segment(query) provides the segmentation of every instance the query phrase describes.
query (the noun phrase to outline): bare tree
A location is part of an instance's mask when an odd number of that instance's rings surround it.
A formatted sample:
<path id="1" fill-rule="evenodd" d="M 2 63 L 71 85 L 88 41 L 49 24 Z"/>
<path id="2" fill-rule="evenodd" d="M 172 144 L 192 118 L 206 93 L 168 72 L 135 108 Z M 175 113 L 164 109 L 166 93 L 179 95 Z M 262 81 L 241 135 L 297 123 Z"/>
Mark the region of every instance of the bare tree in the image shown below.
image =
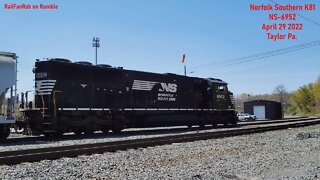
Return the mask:
<path id="1" fill-rule="evenodd" d="M 282 105 L 284 99 L 284 95 L 288 92 L 287 91 L 284 85 L 280 84 L 282 85 L 277 85 L 275 89 L 274 88 L 274 93 L 278 95 L 279 99 L 279 101 Z"/>
<path id="2" fill-rule="evenodd" d="M 284 85 L 282 83 L 281 85 L 277 85 L 275 89 L 274 88 L 274 92 L 277 96 L 278 94 L 279 100 L 279 101 L 281 104 L 282 112 L 282 116 L 285 116 L 283 115 L 284 109 L 284 97 L 287 93 L 288 94 L 286 89 Z"/>

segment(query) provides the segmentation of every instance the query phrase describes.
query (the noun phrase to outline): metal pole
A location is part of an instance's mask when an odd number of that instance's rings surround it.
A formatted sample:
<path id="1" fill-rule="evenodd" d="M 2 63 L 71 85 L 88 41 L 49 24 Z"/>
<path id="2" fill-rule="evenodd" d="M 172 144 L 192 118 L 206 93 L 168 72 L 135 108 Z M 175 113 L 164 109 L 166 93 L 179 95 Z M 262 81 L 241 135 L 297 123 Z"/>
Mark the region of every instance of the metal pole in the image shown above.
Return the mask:
<path id="1" fill-rule="evenodd" d="M 97 65 L 97 49 L 98 47 L 96 45 L 95 50 L 95 65 Z"/>
<path id="2" fill-rule="evenodd" d="M 184 74 L 186 77 L 186 65 L 184 65 Z"/>
<path id="3" fill-rule="evenodd" d="M 10 99 L 8 103 L 8 110 L 7 117 L 11 117 L 9 118 L 15 117 L 13 115 L 14 107 L 14 103 L 15 101 L 13 97 L 13 87 L 11 87 L 10 90 Z"/>
<path id="4" fill-rule="evenodd" d="M 100 47 L 99 40 L 99 38 L 98 37 L 94 37 L 93 40 L 93 47 L 95 47 L 95 65 L 97 65 L 97 48 Z"/>
<path id="5" fill-rule="evenodd" d="M 14 93 L 15 91 L 14 95 L 15 99 L 14 98 L 13 109 L 13 113 L 15 113 L 15 107 L 16 109 L 15 104 L 15 103 L 19 103 L 16 101 L 18 100 L 17 97 L 17 86 L 18 80 L 17 76 L 18 72 L 18 66 L 17 68 L 18 64 L 18 56 L 15 55 L 15 62 L 16 60 L 15 67 L 15 88 Z"/>

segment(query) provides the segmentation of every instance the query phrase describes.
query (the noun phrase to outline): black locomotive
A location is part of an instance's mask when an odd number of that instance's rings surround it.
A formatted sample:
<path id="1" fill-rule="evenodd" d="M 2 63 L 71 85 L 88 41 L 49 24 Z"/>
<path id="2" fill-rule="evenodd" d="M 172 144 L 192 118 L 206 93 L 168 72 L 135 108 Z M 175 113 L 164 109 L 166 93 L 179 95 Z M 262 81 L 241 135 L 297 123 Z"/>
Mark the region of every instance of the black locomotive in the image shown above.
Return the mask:
<path id="1" fill-rule="evenodd" d="M 77 134 L 86 133 L 92 133 L 99 130 L 107 133 L 110 129 L 114 132 L 119 132 L 125 128 L 186 125 L 188 126 L 197 125 L 201 126 L 223 124 L 236 124 L 238 120 L 234 109 L 233 94 L 227 89 L 227 83 L 219 79 L 190 77 L 167 73 L 161 74 L 129 70 L 126 70 L 121 67 L 114 68 L 108 65 L 98 65 L 96 66 L 86 62 L 80 62 L 72 63 L 71 61 L 63 59 L 53 59 L 45 61 L 39 61 L 35 63 L 35 67 L 33 71 L 35 75 L 35 97 L 34 104 L 20 111 L 24 114 L 23 120 L 18 123 L 24 125 L 28 133 L 35 134 L 43 134 L 47 136 L 60 135 L 66 132 L 73 132 Z"/>

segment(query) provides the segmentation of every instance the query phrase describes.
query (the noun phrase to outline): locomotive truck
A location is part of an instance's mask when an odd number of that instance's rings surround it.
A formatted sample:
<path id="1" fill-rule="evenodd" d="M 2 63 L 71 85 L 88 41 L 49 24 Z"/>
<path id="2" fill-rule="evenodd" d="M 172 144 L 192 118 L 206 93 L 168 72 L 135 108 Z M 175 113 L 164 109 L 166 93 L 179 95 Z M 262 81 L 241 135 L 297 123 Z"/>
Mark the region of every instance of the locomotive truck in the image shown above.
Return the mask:
<path id="1" fill-rule="evenodd" d="M 119 132 L 126 128 L 135 128 L 167 126 L 176 126 L 180 125 L 189 126 L 197 125 L 202 127 L 206 125 L 229 124 L 235 125 L 238 121 L 234 107 L 233 98 L 233 94 L 228 90 L 227 83 L 219 79 L 191 77 L 168 73 L 163 74 L 122 69 L 122 67 L 112 67 L 108 65 L 93 65 L 87 62 L 77 62 L 73 63 L 69 60 L 57 58 L 43 61 L 37 60 L 33 72 L 35 76 L 35 93 L 34 102 L 26 102 L 21 111 L 24 118 L 18 124 L 25 127 L 25 133 L 30 134 L 43 134 L 46 136 L 52 136 L 61 135 L 67 132 L 73 132 L 76 134 L 90 134 L 96 131 L 109 132 L 107 131 Z"/>

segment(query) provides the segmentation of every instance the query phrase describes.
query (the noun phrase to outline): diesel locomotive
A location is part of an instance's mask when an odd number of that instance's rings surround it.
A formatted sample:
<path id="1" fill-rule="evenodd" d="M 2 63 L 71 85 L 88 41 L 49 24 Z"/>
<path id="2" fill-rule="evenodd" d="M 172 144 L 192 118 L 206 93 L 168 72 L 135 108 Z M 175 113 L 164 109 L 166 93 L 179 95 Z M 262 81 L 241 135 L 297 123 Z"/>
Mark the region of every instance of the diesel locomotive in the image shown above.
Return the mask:
<path id="1" fill-rule="evenodd" d="M 73 132 L 76 134 L 88 134 L 98 131 L 109 132 L 107 131 L 119 132 L 126 128 L 135 128 L 184 125 L 189 127 L 197 125 L 202 127 L 206 125 L 229 124 L 235 125 L 238 120 L 234 107 L 233 94 L 228 90 L 227 83 L 219 79 L 191 77 L 168 73 L 162 74 L 123 69 L 122 67 L 112 67 L 108 65 L 93 65 L 87 62 L 74 62 L 64 59 L 51 59 L 43 61 L 37 61 L 33 70 L 35 77 L 35 94 L 34 101 L 26 104 L 21 111 L 24 117 L 17 123 L 25 127 L 25 133 L 30 134 L 43 134 L 47 136 L 51 136 L 60 135 L 67 132 Z"/>

